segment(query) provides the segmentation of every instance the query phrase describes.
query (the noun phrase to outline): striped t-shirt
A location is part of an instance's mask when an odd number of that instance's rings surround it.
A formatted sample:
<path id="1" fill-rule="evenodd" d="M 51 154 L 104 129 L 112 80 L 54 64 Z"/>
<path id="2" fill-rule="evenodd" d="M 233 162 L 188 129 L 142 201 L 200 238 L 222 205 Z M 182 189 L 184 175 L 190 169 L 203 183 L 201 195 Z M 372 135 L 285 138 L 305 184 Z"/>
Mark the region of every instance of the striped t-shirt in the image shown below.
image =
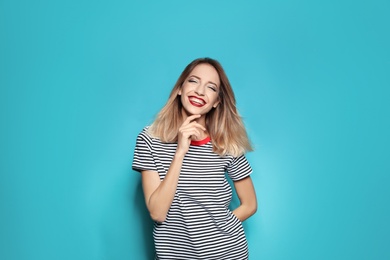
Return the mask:
<path id="1" fill-rule="evenodd" d="M 192 143 L 183 161 L 176 192 L 165 221 L 161 223 L 155 222 L 153 234 L 156 252 L 156 259 L 194 259 L 221 260 L 225 259 L 232 260 L 241 260 L 248 259 L 248 252 L 247 243 L 242 224 L 236 216 L 228 209 L 232 196 L 232 190 L 225 176 L 226 172 L 233 181 L 240 180 L 248 176 L 253 171 L 244 155 L 238 157 L 228 156 L 220 156 L 212 151 L 212 141 Z M 169 168 L 177 147 L 177 143 L 164 143 L 159 139 L 151 137 L 145 128 L 137 137 L 132 168 L 137 171 L 150 170 L 158 172 L 161 180 L 163 180 Z"/>

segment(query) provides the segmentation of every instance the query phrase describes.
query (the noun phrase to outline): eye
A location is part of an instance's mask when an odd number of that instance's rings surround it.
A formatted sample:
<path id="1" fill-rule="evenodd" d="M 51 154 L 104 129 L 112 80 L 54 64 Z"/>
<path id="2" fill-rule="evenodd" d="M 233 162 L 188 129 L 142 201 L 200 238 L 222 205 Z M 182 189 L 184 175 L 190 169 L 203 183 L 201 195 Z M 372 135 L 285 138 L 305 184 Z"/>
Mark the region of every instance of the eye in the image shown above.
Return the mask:
<path id="1" fill-rule="evenodd" d="M 209 85 L 208 88 L 215 92 L 217 91 L 216 87 L 212 85 Z"/>
<path id="2" fill-rule="evenodd" d="M 188 81 L 188 82 L 193 83 L 197 83 L 199 82 L 195 79 L 190 78 Z"/>

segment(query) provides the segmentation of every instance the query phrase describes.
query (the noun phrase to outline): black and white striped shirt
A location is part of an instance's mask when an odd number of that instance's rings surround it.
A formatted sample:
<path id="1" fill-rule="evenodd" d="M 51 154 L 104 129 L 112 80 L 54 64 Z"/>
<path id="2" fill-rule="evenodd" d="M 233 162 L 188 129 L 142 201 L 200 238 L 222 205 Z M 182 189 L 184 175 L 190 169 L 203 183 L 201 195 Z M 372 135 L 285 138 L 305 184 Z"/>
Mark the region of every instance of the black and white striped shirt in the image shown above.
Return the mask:
<path id="1" fill-rule="evenodd" d="M 221 260 L 225 259 L 232 260 L 241 260 L 248 259 L 248 253 L 247 242 L 241 222 L 228 208 L 232 197 L 232 190 L 226 179 L 225 172 L 234 181 L 240 180 L 248 176 L 253 171 L 244 155 L 239 157 L 227 156 L 220 156 L 212 151 L 212 142 L 206 140 L 207 143 L 192 143 L 183 161 L 176 192 L 165 221 L 161 223 L 155 222 L 153 234 L 156 252 L 156 259 L 194 259 Z M 157 139 L 150 136 L 146 128 L 138 135 L 135 150 L 132 168 L 137 171 L 150 170 L 158 172 L 161 180 L 163 180 L 169 168 L 177 147 L 177 143 L 164 143 Z"/>

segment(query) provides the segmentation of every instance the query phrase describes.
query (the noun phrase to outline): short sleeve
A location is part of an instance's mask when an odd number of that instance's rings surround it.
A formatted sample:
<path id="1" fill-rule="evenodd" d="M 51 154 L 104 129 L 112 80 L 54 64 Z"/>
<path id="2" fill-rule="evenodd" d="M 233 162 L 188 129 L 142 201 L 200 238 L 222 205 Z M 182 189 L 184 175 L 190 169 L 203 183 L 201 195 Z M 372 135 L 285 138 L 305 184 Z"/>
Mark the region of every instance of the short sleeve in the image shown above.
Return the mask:
<path id="1" fill-rule="evenodd" d="M 156 167 L 152 152 L 152 139 L 147 135 L 145 130 L 139 134 L 137 138 L 134 153 L 133 161 L 132 165 L 132 169 L 137 171 L 150 170 L 157 171 L 157 167 Z"/>
<path id="2" fill-rule="evenodd" d="M 246 155 L 241 155 L 241 156 L 233 158 L 232 162 L 228 165 L 227 169 L 227 173 L 229 176 L 233 181 L 237 181 L 243 179 L 247 177 L 252 173 L 252 169 L 250 165 L 245 156 Z"/>

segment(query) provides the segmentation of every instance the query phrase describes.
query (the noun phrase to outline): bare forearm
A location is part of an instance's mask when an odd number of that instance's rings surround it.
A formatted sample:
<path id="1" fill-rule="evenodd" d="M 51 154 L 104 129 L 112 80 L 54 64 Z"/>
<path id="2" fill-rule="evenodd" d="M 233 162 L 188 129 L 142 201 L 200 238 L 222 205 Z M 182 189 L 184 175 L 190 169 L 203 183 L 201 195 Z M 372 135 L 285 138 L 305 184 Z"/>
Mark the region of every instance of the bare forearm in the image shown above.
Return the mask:
<path id="1" fill-rule="evenodd" d="M 175 154 L 169 169 L 164 179 L 157 188 L 152 194 L 147 202 L 148 209 L 153 220 L 160 222 L 163 222 L 165 219 L 168 211 L 174 198 L 179 178 L 184 155 Z"/>
<path id="2" fill-rule="evenodd" d="M 256 195 L 252 181 L 250 177 L 249 176 L 241 180 L 234 183 L 236 191 L 238 195 L 240 202 L 240 206 L 236 208 L 233 212 L 241 222 L 245 221 L 248 218 L 254 214 L 257 210 L 257 202 Z"/>
<path id="3" fill-rule="evenodd" d="M 249 205 L 241 205 L 235 209 L 233 210 L 233 214 L 242 222 L 249 218 L 250 217 L 257 211 L 257 207 L 256 204 L 251 204 Z"/>
<path id="4" fill-rule="evenodd" d="M 179 127 L 177 148 L 169 169 L 163 181 L 161 181 L 156 177 L 151 180 L 147 180 L 143 181 L 146 187 L 144 190 L 147 207 L 153 220 L 160 222 L 164 221 L 174 198 L 178 183 L 181 169 L 184 157 L 189 148 L 192 136 L 199 137 L 202 131 L 206 131 L 206 128 L 195 121 L 195 120 L 202 115 L 191 115 L 186 118 L 180 128 Z"/>

